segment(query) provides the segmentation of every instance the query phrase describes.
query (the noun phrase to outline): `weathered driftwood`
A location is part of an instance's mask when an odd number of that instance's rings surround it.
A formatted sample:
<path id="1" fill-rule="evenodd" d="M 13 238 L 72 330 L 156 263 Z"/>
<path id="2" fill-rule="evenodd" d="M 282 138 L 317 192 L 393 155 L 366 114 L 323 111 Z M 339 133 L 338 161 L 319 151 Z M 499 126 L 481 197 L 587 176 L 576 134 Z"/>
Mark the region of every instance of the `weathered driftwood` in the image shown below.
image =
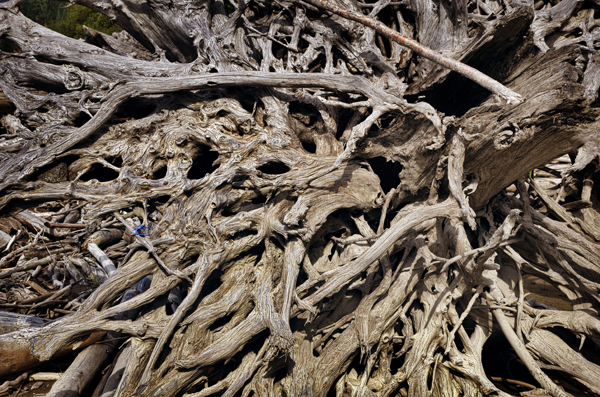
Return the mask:
<path id="1" fill-rule="evenodd" d="M 116 263 L 115 271 L 74 312 L 43 327 L 0 336 L 0 343 L 15 335 L 14 351 L 28 351 L 23 362 L 45 361 L 95 332 L 118 332 L 129 337 L 128 346 L 96 392 L 117 396 L 235 395 L 250 396 L 412 396 L 507 395 L 505 384 L 539 387 L 555 397 L 577 389 L 599 395 L 600 370 L 591 356 L 600 331 L 600 204 L 598 200 L 600 141 L 598 41 L 600 27 L 596 2 L 465 1 L 340 1 L 138 2 L 74 0 L 112 18 L 128 32 L 110 37 L 88 29 L 88 42 L 70 39 L 34 23 L 18 12 L 19 0 L 0 3 L 0 36 L 17 51 L 0 53 L 0 87 L 14 108 L 0 119 L 0 206 L 4 215 L 19 214 L 23 227 L 55 244 L 68 235 L 78 245 Z M 21 243 L 0 260 L 0 276 L 11 277 L 63 256 L 84 271 L 92 268 L 80 254 L 57 252 L 35 259 Z M 489 373 L 484 345 L 501 337 L 532 375 L 502 382 L 509 375 Z M 545 280 L 566 295 L 574 311 L 541 310 L 525 298 L 524 274 Z M 572 156 L 556 190 L 544 188 L 530 172 L 566 154 Z M 50 200 L 70 204 L 44 218 L 32 209 Z M 151 287 L 129 300 L 119 300 L 121 294 L 151 276 Z M 2 373 L 24 369 L 13 362 Z M 126 321 L 118 314 L 140 312 Z M 58 384 L 77 388 L 67 377 Z"/>
<path id="2" fill-rule="evenodd" d="M 20 329 L 32 327 L 41 327 L 51 322 L 51 320 L 49 320 L 33 316 L 22 315 L 13 313 L 5 312 L 0 312 L 0 335 L 20 330 Z"/>
<path id="3" fill-rule="evenodd" d="M 4 359 L 0 363 L 0 375 L 6 375 L 27 369 L 38 365 L 40 362 L 32 353 L 35 346 L 36 327 L 25 328 L 23 327 L 16 331 L 0 335 L 0 353 Z M 98 332 L 84 338 L 73 345 L 66 346 L 55 354 L 58 356 L 63 355 L 73 351 L 74 349 L 83 348 L 89 345 L 100 341 L 104 335 L 104 332 Z"/>
<path id="4" fill-rule="evenodd" d="M 15 379 L 13 380 L 6 381 L 2 384 L 0 386 L 0 393 L 5 394 L 3 393 L 7 393 L 11 391 L 11 389 L 15 389 L 20 388 L 21 384 L 27 381 L 28 375 L 28 373 L 23 373 Z"/>
<path id="5" fill-rule="evenodd" d="M 73 362 L 57 382 L 54 383 L 51 389 L 47 394 L 48 397 L 75 397 L 80 396 L 102 369 L 108 359 L 112 357 L 114 351 L 122 342 L 120 333 L 111 332 L 106 334 L 102 340 L 92 345 L 87 347 L 79 353 Z M 138 295 L 144 287 L 142 281 L 124 294 L 120 302 L 125 302 Z M 115 318 L 123 321 L 135 319 L 139 313 L 139 310 L 131 310 L 126 312 L 118 314 Z"/>
<path id="6" fill-rule="evenodd" d="M 92 255 L 96 258 L 102 267 L 105 271 L 108 277 L 109 277 L 116 271 L 116 267 L 110 258 L 99 248 L 97 244 L 93 243 L 88 243 L 88 249 Z"/>

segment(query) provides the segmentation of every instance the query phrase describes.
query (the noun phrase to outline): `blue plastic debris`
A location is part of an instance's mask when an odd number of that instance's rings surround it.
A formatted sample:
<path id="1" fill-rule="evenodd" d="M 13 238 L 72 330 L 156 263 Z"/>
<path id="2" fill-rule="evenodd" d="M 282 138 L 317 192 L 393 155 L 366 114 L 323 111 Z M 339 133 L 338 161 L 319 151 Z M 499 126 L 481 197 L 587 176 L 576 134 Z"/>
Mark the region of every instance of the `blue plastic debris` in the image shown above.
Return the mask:
<path id="1" fill-rule="evenodd" d="M 149 236 L 149 234 L 141 233 L 141 230 L 144 229 L 148 229 L 148 227 L 143 225 L 139 225 L 141 226 L 136 227 L 133 232 L 132 235 L 145 236 Z"/>
<path id="2" fill-rule="evenodd" d="M 144 283 L 146 279 L 149 276 L 145 276 L 141 281 L 139 284 L 138 290 L 141 292 L 144 292 Z"/>

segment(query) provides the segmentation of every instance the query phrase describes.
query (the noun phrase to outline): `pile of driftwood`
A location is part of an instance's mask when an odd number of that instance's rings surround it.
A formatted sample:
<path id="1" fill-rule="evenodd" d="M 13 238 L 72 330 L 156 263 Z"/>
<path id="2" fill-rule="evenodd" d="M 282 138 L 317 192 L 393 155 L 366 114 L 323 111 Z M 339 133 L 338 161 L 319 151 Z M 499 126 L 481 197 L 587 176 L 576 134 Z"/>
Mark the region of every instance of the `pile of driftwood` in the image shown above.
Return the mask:
<path id="1" fill-rule="evenodd" d="M 142 224 L 148 215 L 124 214 L 101 224 L 81 224 L 86 202 L 73 201 L 51 201 L 23 210 L 16 209 L 12 215 L 0 218 L 0 248 L 2 255 L 0 262 L 0 335 L 16 332 L 29 327 L 42 327 L 51 323 L 55 319 L 75 312 L 97 287 L 106 281 L 124 261 L 137 236 L 143 237 L 148 235 Z M 87 350 L 84 356 L 93 363 L 93 368 L 79 367 L 84 373 L 89 374 L 89 378 L 79 376 L 76 382 L 84 386 L 90 381 L 123 338 L 113 334 L 106 336 L 104 332 L 97 332 L 77 346 L 70 346 L 57 354 L 59 356 L 101 341 L 106 340 Z M 15 373 L 35 366 L 40 363 L 31 353 L 35 343 L 32 337 L 31 346 L 27 346 L 10 336 L 3 338 L 0 349 L 3 359 L 0 363 L 0 375 Z M 0 393 L 22 388 L 25 381 L 56 380 L 61 377 L 35 375 L 30 377 L 26 374 L 12 381 L 7 381 L 0 389 Z M 150 284 L 152 278 L 147 278 L 120 299 L 130 299 Z M 119 316 L 124 319 L 135 316 L 134 312 Z M 181 301 L 180 297 L 174 304 L 174 310 Z"/>
<path id="2" fill-rule="evenodd" d="M 18 11 L 21 0 L 0 3 L 0 87 L 10 102 L 0 120 L 1 303 L 9 332 L 0 335 L 0 366 L 10 387 L 20 387 L 26 367 L 60 362 L 67 352 L 71 361 L 48 395 L 145 396 L 285 396 L 390 397 L 546 395 L 561 397 L 582 392 L 600 395 L 600 362 L 596 349 L 600 331 L 600 110 L 600 6 L 597 1 L 411 0 L 238 0 L 147 1 L 73 0 L 115 19 L 127 32 L 112 36 L 90 31 L 88 41 L 69 39 L 30 20 Z M 563 292 L 569 306 L 555 311 L 527 299 L 525 281 L 534 278 Z M 545 166 L 558 158 L 562 169 Z M 503 356 L 506 366 L 493 365 Z"/>
<path id="3" fill-rule="evenodd" d="M 3 253 L 0 263 L 0 283 L 2 290 L 0 297 L 0 309 L 51 319 L 74 312 L 96 287 L 102 283 L 112 274 L 127 252 L 127 240 L 131 243 L 134 237 L 130 235 L 123 238 L 125 227 L 117 220 L 98 226 L 99 230 L 93 231 L 94 226 L 79 223 L 84 205 L 75 201 L 65 203 L 47 202 L 40 206 L 17 212 L 12 216 L 0 218 L 0 243 Z"/>

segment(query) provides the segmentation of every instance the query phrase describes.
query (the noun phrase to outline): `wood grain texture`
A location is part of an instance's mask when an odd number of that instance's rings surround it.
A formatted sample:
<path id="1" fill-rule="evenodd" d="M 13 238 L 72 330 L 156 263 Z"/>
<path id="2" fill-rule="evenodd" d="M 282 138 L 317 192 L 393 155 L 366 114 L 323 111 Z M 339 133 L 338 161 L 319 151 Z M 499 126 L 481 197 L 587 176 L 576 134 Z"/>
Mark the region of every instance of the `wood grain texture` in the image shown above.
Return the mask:
<path id="1" fill-rule="evenodd" d="M 24 17 L 15 0 L 0 4 L 0 88 L 8 103 L 0 105 L 0 228 L 12 242 L 0 260 L 0 304 L 3 308 L 43 315 L 49 304 L 64 315 L 47 324 L 42 319 L 0 336 L 5 375 L 48 360 L 94 334 L 110 332 L 113 345 L 129 341 L 105 385 L 91 385 L 114 396 L 411 396 L 509 395 L 506 386 L 539 384 L 551 396 L 598 392 L 599 369 L 593 356 L 600 332 L 600 203 L 598 196 L 600 153 L 598 45 L 600 24 L 596 2 L 407 0 L 403 1 L 306 0 L 170 1 L 73 0 L 115 20 L 125 31 L 111 36 L 87 29 L 87 41 L 64 37 Z M 55 389 L 81 395 L 78 371 L 94 372 L 100 369 L 96 346 L 81 354 Z M 562 292 L 573 310 L 552 310 L 526 298 L 527 286 L 539 279 Z M 515 353 L 526 365 L 515 378 L 490 364 L 498 356 Z M 89 295 L 79 300 L 56 295 L 83 285 Z M 114 264 L 106 276 L 90 251 L 101 261 Z M 546 165 L 559 157 L 564 164 L 560 171 Z M 539 180 L 548 173 L 553 182 Z"/>

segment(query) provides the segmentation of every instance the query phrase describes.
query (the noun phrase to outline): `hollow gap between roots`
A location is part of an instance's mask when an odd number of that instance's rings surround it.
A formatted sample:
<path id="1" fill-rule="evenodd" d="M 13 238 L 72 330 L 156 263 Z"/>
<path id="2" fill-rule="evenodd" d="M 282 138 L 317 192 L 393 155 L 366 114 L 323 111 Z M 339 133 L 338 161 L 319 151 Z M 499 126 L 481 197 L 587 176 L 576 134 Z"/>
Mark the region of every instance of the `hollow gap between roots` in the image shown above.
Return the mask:
<path id="1" fill-rule="evenodd" d="M 111 157 L 107 157 L 106 160 L 107 161 L 116 167 L 118 167 L 118 168 L 122 167 L 123 161 L 122 157 L 120 156 L 109 156 Z"/>
<path id="2" fill-rule="evenodd" d="M 257 205 L 262 205 L 266 204 L 267 200 L 267 195 L 259 194 L 259 195 L 255 197 L 250 200 L 250 203 Z"/>
<path id="3" fill-rule="evenodd" d="M 21 48 L 14 42 L 4 37 L 0 37 L 0 51 L 2 51 L 10 53 L 15 53 L 22 54 L 23 52 Z"/>
<path id="4" fill-rule="evenodd" d="M 377 40 L 378 42 L 380 37 L 381 39 L 381 43 L 382 41 L 385 52 L 388 57 L 388 59 L 391 52 L 391 45 L 389 40 L 387 37 L 377 34 Z M 380 15 L 392 15 L 395 13 L 388 7 L 384 8 L 384 9 Z"/>
<path id="5" fill-rule="evenodd" d="M 481 229 L 486 233 L 490 231 L 490 226 L 491 226 L 487 218 L 483 217 L 480 217 L 476 220 L 478 220 L 478 224 Z"/>
<path id="6" fill-rule="evenodd" d="M 343 108 L 339 110 L 338 125 L 338 127 L 336 133 L 336 139 L 340 140 L 347 126 L 353 115 L 356 110 L 354 109 Z"/>
<path id="7" fill-rule="evenodd" d="M 499 333 L 493 333 L 483 346 L 482 355 L 482 362 L 486 376 L 489 378 L 493 377 L 517 380 L 540 387 L 537 382 L 531 375 L 526 367 L 520 361 L 509 343 L 503 335 Z M 518 393 L 531 390 L 521 386 L 514 386 L 507 383 L 501 383 L 495 382 L 496 386 L 501 388 L 510 393 Z"/>
<path id="8" fill-rule="evenodd" d="M 214 333 L 218 332 L 225 326 L 229 323 L 236 313 L 237 312 L 233 312 L 228 314 L 223 317 L 218 319 L 209 326 L 208 330 Z"/>
<path id="9" fill-rule="evenodd" d="M 286 48 L 280 44 L 274 41 L 272 44 L 272 52 L 276 59 L 283 60 L 286 54 Z"/>
<path id="10" fill-rule="evenodd" d="M 208 381 L 194 384 L 188 393 L 199 392 L 205 388 L 215 384 L 224 378 L 226 373 L 227 374 L 233 373 L 240 365 L 246 356 L 251 353 L 257 354 L 262 346 L 264 340 L 268 338 L 269 335 L 268 330 L 266 330 L 253 337 L 241 350 L 231 357 L 222 362 L 216 364 L 208 375 Z M 223 390 L 209 395 L 211 396 L 220 397 L 228 390 L 227 388 Z M 244 388 L 242 385 L 234 396 L 238 397 L 242 395 Z M 244 383 L 245 384 L 250 383 L 252 378 Z M 257 394 L 249 394 L 251 396 Z"/>
<path id="11" fill-rule="evenodd" d="M 162 179 L 166 176 L 168 168 L 166 164 L 167 163 L 163 164 L 158 168 L 158 169 L 153 172 L 153 179 Z"/>
<path id="12" fill-rule="evenodd" d="M 597 339 L 595 341 L 591 338 L 586 338 L 586 339 L 580 352 L 588 361 L 592 362 L 597 365 L 600 365 L 600 344 Z M 577 339 L 578 343 L 580 343 L 581 339 Z"/>
<path id="13" fill-rule="evenodd" d="M 399 186 L 400 182 L 400 177 L 399 175 L 403 168 L 399 162 L 391 161 L 387 161 L 383 156 L 379 156 L 367 160 L 373 170 L 380 180 L 380 184 L 385 194 L 387 194 L 391 189 Z"/>
<path id="14" fill-rule="evenodd" d="M 171 197 L 172 196 L 166 195 L 163 195 L 156 197 L 154 200 L 155 205 L 163 205 L 167 203 Z"/>
<path id="15" fill-rule="evenodd" d="M 308 276 L 307 274 L 302 267 L 300 267 L 297 279 L 296 285 L 299 286 L 303 284 L 304 282 L 308 280 Z"/>
<path id="16" fill-rule="evenodd" d="M 324 54 L 319 54 L 315 60 L 309 64 L 308 69 L 307 71 L 314 72 L 322 72 L 324 68 L 323 66 L 326 62 L 326 58 Z"/>
<path id="17" fill-rule="evenodd" d="M 130 119 L 141 119 L 151 115 L 157 111 L 157 103 L 162 102 L 157 98 L 151 98 L 140 97 L 136 98 L 132 98 L 128 100 L 120 106 L 115 115 L 116 117 Z"/>
<path id="18" fill-rule="evenodd" d="M 5 115 L 10 114 L 14 114 L 15 110 L 16 112 L 16 108 L 14 105 L 9 99 L 5 97 L 4 93 L 0 93 L 0 114 Z M 8 135 L 7 131 L 1 123 L 0 124 L 0 135 Z"/>
<path id="19" fill-rule="evenodd" d="M 197 299 L 197 302 L 201 302 L 202 299 L 215 291 L 220 287 L 222 283 L 221 279 L 223 275 L 223 270 L 217 267 L 210 275 L 204 284 L 199 299 Z"/>
<path id="20" fill-rule="evenodd" d="M 80 128 L 90 120 L 90 116 L 84 112 L 80 112 L 72 121 L 72 125 L 76 128 Z"/>
<path id="21" fill-rule="evenodd" d="M 469 80 L 459 75 L 452 77 L 441 83 L 434 86 L 434 88 L 411 95 L 406 95 L 405 98 L 409 103 L 426 102 L 442 113 L 458 117 L 462 117 L 467 111 L 480 105 L 489 95 L 489 91 L 475 84 L 471 84 Z M 468 101 L 463 99 L 468 97 Z"/>
<path id="22" fill-rule="evenodd" d="M 265 164 L 257 168 L 259 169 L 256 170 L 260 171 L 265 174 L 274 175 L 280 175 L 286 173 L 290 171 L 289 167 L 283 163 L 279 161 L 270 161 Z"/>
<path id="23" fill-rule="evenodd" d="M 220 215 L 224 217 L 229 217 L 234 216 L 238 213 L 234 211 L 229 207 L 225 207 L 221 212 Z"/>
<path id="24" fill-rule="evenodd" d="M 311 126 L 316 122 L 322 123 L 322 119 L 317 109 L 313 105 L 297 101 L 292 101 L 289 105 L 289 115 L 295 118 L 307 126 Z"/>
<path id="25" fill-rule="evenodd" d="M 318 325 L 320 331 L 333 324 L 347 315 L 353 313 L 359 305 L 362 298 L 362 292 L 356 289 L 349 290 L 345 288 L 340 292 L 330 297 L 328 297 L 318 304 L 318 311 L 322 320 L 315 320 Z M 334 339 L 337 338 L 336 334 L 342 333 L 349 323 L 347 323 L 339 328 L 333 333 Z"/>
<path id="26" fill-rule="evenodd" d="M 490 92 L 478 84 L 457 73 L 450 73 L 447 77 L 430 86 L 426 91 L 423 91 L 404 97 L 410 102 L 423 100 L 433 106 L 436 110 L 448 116 L 461 117 L 471 110 L 482 105 L 490 96 Z M 528 36 L 523 29 L 524 25 L 519 27 L 513 24 L 501 25 L 494 35 L 495 39 L 489 41 L 470 54 L 468 58 L 462 61 L 492 78 L 502 82 L 505 77 L 509 75 L 516 64 L 515 60 L 519 57 L 519 49 Z M 507 47 L 508 40 L 504 38 L 509 36 L 513 37 L 514 41 Z M 491 62 L 490 53 L 498 54 Z"/>
<path id="27" fill-rule="evenodd" d="M 466 222 L 463 222 L 463 227 L 467 236 L 467 238 L 469 242 L 473 249 L 479 248 L 481 247 L 478 234 L 473 231 Z"/>
<path id="28" fill-rule="evenodd" d="M 257 232 L 254 230 L 244 230 L 237 232 L 230 236 L 227 237 L 230 242 L 237 241 L 246 237 L 251 236 L 256 236 Z"/>
<path id="29" fill-rule="evenodd" d="M 230 217 L 235 216 L 242 212 L 250 211 L 256 208 L 263 206 L 266 204 L 268 197 L 260 192 L 257 192 L 258 195 L 249 200 L 242 202 L 237 202 L 221 209 L 220 216 L 225 217 Z"/>
<path id="30" fill-rule="evenodd" d="M 275 359 L 270 363 L 268 372 L 265 377 L 273 379 L 273 389 L 276 390 L 278 389 L 277 385 L 281 383 L 288 375 L 288 369 L 285 363 L 285 357 L 281 356 Z"/>
<path id="31" fill-rule="evenodd" d="M 98 164 L 92 166 L 92 169 L 84 174 L 80 179 L 81 181 L 86 182 L 95 179 L 100 182 L 109 182 L 114 180 L 119 177 L 119 173 L 112 169 L 104 167 Z"/>
<path id="32" fill-rule="evenodd" d="M 389 113 L 385 113 L 377 122 L 380 129 L 386 129 L 390 127 L 391 125 L 395 123 L 397 118 L 395 114 Z"/>
<path id="33" fill-rule="evenodd" d="M 258 107 L 259 105 L 256 100 L 254 96 L 255 95 L 249 95 L 254 92 L 246 92 L 245 95 L 238 95 L 237 99 L 239 103 L 248 113 L 253 114 L 255 113 L 255 107 Z"/>
<path id="34" fill-rule="evenodd" d="M 175 287 L 175 288 L 171 290 L 168 294 L 167 302 L 166 303 L 165 308 L 167 316 L 173 315 L 183 300 L 185 295 L 183 290 L 179 287 Z"/>
<path id="35" fill-rule="evenodd" d="M 219 167 L 213 164 L 218 159 L 219 155 L 217 152 L 211 150 L 210 146 L 204 145 L 200 145 L 200 150 L 197 156 L 194 158 L 193 163 L 187 174 L 188 179 L 200 179 L 213 172 Z"/>
<path id="36" fill-rule="evenodd" d="M 301 144 L 304 149 L 305 150 L 310 153 L 316 153 L 316 144 L 313 142 L 305 141 L 301 141 Z"/>

